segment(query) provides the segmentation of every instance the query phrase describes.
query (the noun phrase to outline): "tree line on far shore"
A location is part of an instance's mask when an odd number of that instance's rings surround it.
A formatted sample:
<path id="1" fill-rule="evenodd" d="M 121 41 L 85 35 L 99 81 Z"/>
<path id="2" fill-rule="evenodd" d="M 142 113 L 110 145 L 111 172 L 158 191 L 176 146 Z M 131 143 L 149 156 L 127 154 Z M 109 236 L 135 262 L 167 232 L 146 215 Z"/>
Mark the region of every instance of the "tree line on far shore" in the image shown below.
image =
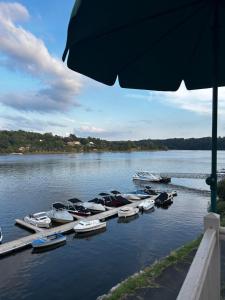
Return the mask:
<path id="1" fill-rule="evenodd" d="M 66 137 L 55 135 L 51 133 L 44 133 L 28 132 L 20 130 L 16 131 L 1 130 L 0 133 L 0 153 L 29 153 L 67 152 L 110 151 L 139 151 L 162 150 L 211 150 L 211 138 L 209 137 L 183 139 L 185 138 L 175 138 L 160 140 L 162 139 L 146 139 L 135 141 L 128 140 L 126 141 L 109 141 L 102 139 L 92 137 L 82 138 L 72 134 Z M 225 137 L 218 137 L 218 150 L 225 150 Z"/>

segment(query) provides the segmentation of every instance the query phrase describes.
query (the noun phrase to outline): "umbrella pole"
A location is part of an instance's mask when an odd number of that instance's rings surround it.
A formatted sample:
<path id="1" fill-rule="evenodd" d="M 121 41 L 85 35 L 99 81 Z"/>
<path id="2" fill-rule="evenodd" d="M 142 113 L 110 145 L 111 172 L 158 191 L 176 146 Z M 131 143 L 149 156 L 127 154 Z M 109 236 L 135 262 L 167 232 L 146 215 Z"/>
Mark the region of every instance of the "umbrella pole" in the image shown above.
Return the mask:
<path id="1" fill-rule="evenodd" d="M 217 190 L 217 130 L 218 108 L 218 59 L 219 37 L 218 32 L 219 28 L 218 5 L 219 1 L 218 0 L 214 0 L 213 5 L 214 3 L 214 18 L 212 30 L 212 38 L 213 60 L 213 86 L 212 113 L 212 158 L 210 188 L 211 186 L 211 210 L 212 212 L 216 212 Z"/>
<path id="2" fill-rule="evenodd" d="M 211 180 L 210 184 L 211 190 L 211 212 L 216 212 L 217 191 L 217 129 L 218 109 L 218 87 L 214 85 L 213 89 L 213 93 L 212 110 L 212 150 L 211 169 Z"/>

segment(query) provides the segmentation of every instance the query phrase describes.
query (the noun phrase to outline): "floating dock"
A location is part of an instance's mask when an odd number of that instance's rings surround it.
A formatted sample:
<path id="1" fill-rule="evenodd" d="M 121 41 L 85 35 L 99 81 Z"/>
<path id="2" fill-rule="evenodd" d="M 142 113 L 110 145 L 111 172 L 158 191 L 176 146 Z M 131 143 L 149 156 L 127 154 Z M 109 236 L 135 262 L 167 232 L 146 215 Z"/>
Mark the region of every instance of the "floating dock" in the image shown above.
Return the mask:
<path id="1" fill-rule="evenodd" d="M 164 177 L 175 178 L 180 178 L 197 179 L 205 179 L 211 176 L 207 173 L 183 173 L 173 172 L 169 172 L 167 173 L 161 173 L 160 172 L 160 176 Z M 225 177 L 225 173 L 218 172 L 217 175 L 218 178 L 221 178 Z M 159 175 L 158 173 L 151 173 L 154 175 Z"/>
<path id="2" fill-rule="evenodd" d="M 18 226 L 19 224 L 19 226 L 35 232 L 42 232 L 44 229 L 33 225 L 26 222 L 20 219 L 16 219 L 15 221 Z"/>
<path id="3" fill-rule="evenodd" d="M 8 254 L 15 251 L 18 251 L 24 248 L 31 246 L 32 241 L 39 238 L 48 236 L 49 235 L 57 233 L 66 233 L 72 231 L 74 226 L 80 221 L 78 220 L 68 223 L 47 229 L 42 229 L 27 223 L 19 219 L 16 219 L 16 223 L 22 226 L 34 231 L 36 233 L 8 242 L 4 243 L 0 245 L 0 257 Z M 113 216 L 117 215 L 120 208 L 119 206 L 118 208 L 114 208 L 98 214 L 93 215 L 89 217 L 86 217 L 85 220 L 104 220 Z M 137 207 L 140 202 L 141 201 L 137 201 L 130 204 L 129 204 L 122 207 Z M 153 196 L 152 199 L 154 199 Z"/>

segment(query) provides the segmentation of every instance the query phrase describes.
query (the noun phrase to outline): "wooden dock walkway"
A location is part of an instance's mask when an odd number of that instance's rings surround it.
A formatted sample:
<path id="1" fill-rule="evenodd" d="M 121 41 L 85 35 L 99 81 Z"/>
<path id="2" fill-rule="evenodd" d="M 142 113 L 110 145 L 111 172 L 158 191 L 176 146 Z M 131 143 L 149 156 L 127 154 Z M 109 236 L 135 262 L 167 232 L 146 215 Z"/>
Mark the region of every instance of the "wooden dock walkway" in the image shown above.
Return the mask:
<path id="1" fill-rule="evenodd" d="M 20 219 L 16 219 L 15 221 L 17 225 L 18 225 L 29 230 L 31 230 L 35 232 L 41 232 L 45 229 L 32 225 L 33 224 L 28 224 L 28 223 Z"/>
<path id="2" fill-rule="evenodd" d="M 12 252 L 17 251 L 26 247 L 30 246 L 33 240 L 53 234 L 60 232 L 61 233 L 66 233 L 72 231 L 74 226 L 79 222 L 79 220 L 68 223 L 47 229 L 41 229 L 29 224 L 28 224 L 21 220 L 17 219 L 16 222 L 17 223 L 24 227 L 26 227 L 36 232 L 36 233 L 8 242 L 4 243 L 0 245 L 0 257 L 8 254 Z M 118 211 L 121 208 L 114 208 L 107 211 L 94 215 L 85 218 L 85 220 L 92 220 L 96 219 L 100 220 L 104 220 L 113 216 L 117 215 Z M 140 202 L 141 201 L 139 201 L 126 205 L 122 207 L 137 207 Z"/>

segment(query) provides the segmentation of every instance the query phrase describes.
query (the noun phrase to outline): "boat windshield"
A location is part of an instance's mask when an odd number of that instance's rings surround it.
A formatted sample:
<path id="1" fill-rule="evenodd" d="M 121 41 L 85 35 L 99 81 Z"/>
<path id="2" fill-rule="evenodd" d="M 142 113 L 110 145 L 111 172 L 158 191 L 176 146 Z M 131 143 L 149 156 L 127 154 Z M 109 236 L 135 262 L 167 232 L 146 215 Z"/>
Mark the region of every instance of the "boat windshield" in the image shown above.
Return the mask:
<path id="1" fill-rule="evenodd" d="M 79 224 L 83 226 L 88 225 L 91 223 L 87 221 L 80 221 Z"/>
<path id="2" fill-rule="evenodd" d="M 37 213 L 33 215 L 34 217 L 38 218 L 42 218 L 47 217 L 46 213 L 44 212 L 39 212 L 41 213 Z"/>
<path id="3" fill-rule="evenodd" d="M 148 177 L 152 179 L 158 179 L 159 177 L 159 176 L 151 174 L 151 173 L 147 171 L 143 171 L 141 172 L 137 172 L 137 175 L 143 177 Z"/>

